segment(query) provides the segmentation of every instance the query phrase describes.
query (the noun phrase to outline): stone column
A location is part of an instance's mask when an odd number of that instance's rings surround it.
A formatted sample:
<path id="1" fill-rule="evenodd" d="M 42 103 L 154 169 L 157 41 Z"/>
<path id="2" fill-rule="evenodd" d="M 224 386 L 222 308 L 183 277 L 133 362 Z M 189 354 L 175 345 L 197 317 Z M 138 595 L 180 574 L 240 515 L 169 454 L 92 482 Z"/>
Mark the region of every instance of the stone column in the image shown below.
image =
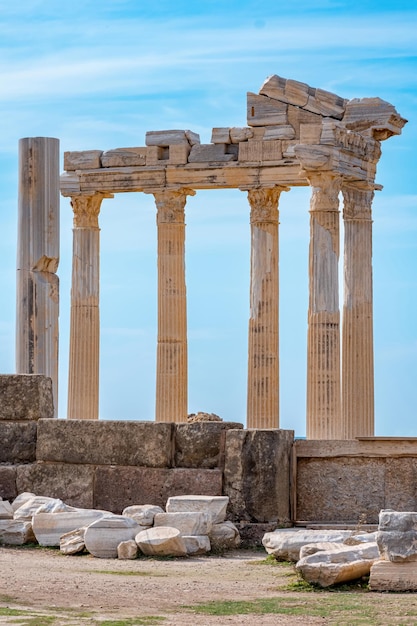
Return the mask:
<path id="1" fill-rule="evenodd" d="M 247 428 L 279 428 L 279 331 L 278 327 L 279 315 L 278 307 L 279 303 L 278 287 L 279 281 L 278 267 L 279 257 L 278 230 L 279 218 L 278 203 L 282 187 L 252 189 L 248 191 L 248 198 L 251 208 L 251 272 L 250 295 L 250 313 L 248 337 L 248 378 L 247 401 Z"/>
<path id="2" fill-rule="evenodd" d="M 338 271 L 339 249 L 339 202 L 338 197 L 341 183 L 340 178 L 329 172 L 307 172 L 307 176 L 312 188 L 310 211 L 309 289 L 307 365 L 307 439 L 343 439 L 343 431 L 341 419 L 340 360 L 340 327 Z"/>
<path id="3" fill-rule="evenodd" d="M 67 418 L 72 419 L 98 419 L 99 413 L 99 264 L 99 233 L 98 216 L 104 194 L 97 194 L 90 196 L 72 196 L 71 203 L 74 213 L 71 307 L 68 400 Z"/>
<path id="4" fill-rule="evenodd" d="M 344 431 L 344 438 L 350 439 L 360 436 L 374 436 L 374 378 L 373 355 L 373 300 L 372 277 L 372 212 L 371 208 L 374 195 L 373 189 L 350 186 L 343 186 L 344 208 L 344 301 L 342 329 L 342 408 Z"/>
<path id="5" fill-rule="evenodd" d="M 56 273 L 59 261 L 59 140 L 54 138 L 38 137 L 20 139 L 19 144 L 19 189 L 18 212 L 16 338 L 16 372 L 23 374 L 42 374 L 51 377 L 53 386 L 54 413 L 57 417 L 58 398 L 59 282 Z"/>
<path id="6" fill-rule="evenodd" d="M 187 333 L 186 289 L 185 274 L 185 207 L 187 195 L 196 195 L 192 189 L 180 189 L 172 191 L 164 190 L 153 193 L 157 209 L 158 262 L 158 329 L 157 352 L 156 393 L 156 421 L 165 422 L 186 422 L 188 411 Z"/>

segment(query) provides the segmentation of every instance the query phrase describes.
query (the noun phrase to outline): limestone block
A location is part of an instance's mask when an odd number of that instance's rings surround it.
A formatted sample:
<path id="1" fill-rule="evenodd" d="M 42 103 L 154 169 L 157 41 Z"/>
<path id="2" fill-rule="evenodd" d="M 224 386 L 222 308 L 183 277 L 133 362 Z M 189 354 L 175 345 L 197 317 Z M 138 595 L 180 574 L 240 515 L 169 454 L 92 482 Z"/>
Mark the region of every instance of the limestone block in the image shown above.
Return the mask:
<path id="1" fill-rule="evenodd" d="M 268 97 L 264 95 L 258 95 L 251 93 L 247 93 L 247 122 L 248 126 L 257 126 L 284 125 L 288 123 L 287 112 L 287 104 Z"/>
<path id="2" fill-rule="evenodd" d="M 183 537 L 181 537 L 179 530 L 171 527 L 159 527 L 141 531 L 136 535 L 135 540 L 140 550 L 147 556 L 187 556 L 187 551 Z"/>
<path id="3" fill-rule="evenodd" d="M 274 161 L 278 161 L 282 159 L 282 142 L 279 140 L 268 140 L 266 141 L 253 139 L 246 142 L 241 142 L 239 145 L 239 151 L 238 160 L 241 162 L 255 162 Z"/>
<path id="4" fill-rule="evenodd" d="M 89 150 L 87 151 L 80 151 L 64 152 L 64 168 L 66 171 L 70 171 L 92 169 L 97 169 L 101 167 L 100 159 L 103 151 L 97 150 Z"/>
<path id="5" fill-rule="evenodd" d="M 306 557 L 314 554 L 321 551 L 327 552 L 335 549 L 336 545 L 334 542 L 328 542 L 312 543 L 304 545 L 300 548 L 299 557 L 300 560 Z M 344 540 L 343 545 L 346 545 L 346 542 Z"/>
<path id="6" fill-rule="evenodd" d="M 4 500 L 0 499 L 0 520 L 14 519 L 13 518 L 13 509 L 10 503 L 6 500 Z"/>
<path id="7" fill-rule="evenodd" d="M 326 117 L 331 117 L 337 119 L 342 119 L 346 108 L 347 100 L 346 100 L 331 92 L 317 88 L 314 91 L 314 95 L 309 95 L 307 104 L 303 107 L 312 112 L 317 113 Z"/>
<path id="8" fill-rule="evenodd" d="M 211 545 L 213 550 L 219 550 L 234 549 L 239 547 L 241 540 L 239 532 L 236 526 L 230 521 L 224 521 L 224 522 L 213 524 L 212 528 L 209 534 Z"/>
<path id="9" fill-rule="evenodd" d="M 135 505 L 127 507 L 123 510 L 122 514 L 132 518 L 140 525 L 149 527 L 153 525 L 154 521 L 154 516 L 158 513 L 162 513 L 164 512 L 162 508 L 158 506 L 154 505 L 144 504 L 146 505 Z"/>
<path id="10" fill-rule="evenodd" d="M 64 554 L 69 555 L 77 554 L 83 552 L 85 548 L 85 543 L 84 539 L 86 527 L 81 527 L 63 534 L 59 540 L 60 551 Z"/>
<path id="11" fill-rule="evenodd" d="M 169 148 L 164 148 L 157 146 L 149 146 L 147 149 L 146 164 L 147 166 L 156 165 L 160 164 L 161 161 L 165 161 L 165 166 L 169 156 Z"/>
<path id="12" fill-rule="evenodd" d="M 304 579 L 311 583 L 317 584 L 324 587 L 349 581 L 355 580 L 369 573 L 372 565 L 379 558 L 378 549 L 376 543 L 367 543 L 356 546 L 338 546 L 329 551 L 318 551 L 299 560 L 296 565 L 296 569 Z"/>
<path id="13" fill-rule="evenodd" d="M 282 154 L 283 158 L 296 158 L 295 149 L 295 148 L 298 144 L 298 142 L 296 141 L 284 140 L 282 142 Z"/>
<path id="14" fill-rule="evenodd" d="M 388 510 L 381 510 L 379 516 L 379 523 L 377 535 L 377 542 L 381 558 L 394 562 L 417 561 L 417 512 L 399 512 Z"/>
<path id="15" fill-rule="evenodd" d="M 33 498 L 37 495 L 31 492 L 24 492 L 22 493 L 21 493 L 16 497 L 12 503 L 12 507 L 13 511 L 14 512 L 24 504 Z"/>
<path id="16" fill-rule="evenodd" d="M 260 89 L 259 94 L 284 102 L 288 101 L 285 94 L 285 89 L 287 81 L 286 79 L 277 75 L 271 75 L 266 78 Z"/>
<path id="17" fill-rule="evenodd" d="M 252 138 L 254 136 L 254 132 L 253 128 L 247 127 L 231 127 L 230 130 L 230 138 L 232 144 L 237 144 Z"/>
<path id="18" fill-rule="evenodd" d="M 300 143 L 304 144 L 316 144 L 320 143 L 322 129 L 322 125 L 312 124 L 300 124 Z"/>
<path id="19" fill-rule="evenodd" d="M 294 128 L 295 132 L 296 138 L 300 138 L 300 133 L 301 125 L 315 125 L 320 128 L 323 123 L 323 117 L 320 115 L 292 105 L 288 105 L 288 110 L 287 114 L 288 118 L 288 123 Z M 333 123 L 335 121 L 332 117 Z"/>
<path id="20" fill-rule="evenodd" d="M 224 458 L 225 432 L 230 429 L 242 429 L 243 425 L 238 423 L 210 421 L 206 422 L 182 423 L 175 425 L 174 437 L 175 444 L 174 463 L 176 467 L 197 468 L 201 468 L 210 469 L 222 466 Z"/>
<path id="21" fill-rule="evenodd" d="M 297 519 L 308 521 L 358 522 L 359 516 L 365 516 L 367 523 L 377 523 L 379 511 L 384 507 L 384 493 L 380 486 L 384 484 L 385 466 L 385 460 L 381 458 L 340 457 L 338 458 L 299 458 L 297 464 Z"/>
<path id="22" fill-rule="evenodd" d="M 262 150 L 262 162 L 278 161 L 282 159 L 282 141 L 278 140 L 274 140 L 269 137 L 267 137 L 265 132 L 265 141 L 263 141 Z"/>
<path id="23" fill-rule="evenodd" d="M 210 514 L 206 512 L 177 512 L 173 513 L 159 513 L 154 516 L 154 527 L 172 527 L 178 529 L 182 535 L 208 535 L 211 529 L 212 523 Z"/>
<path id="24" fill-rule="evenodd" d="M 417 562 L 413 561 L 409 562 L 396 563 L 384 560 L 377 560 L 372 566 L 370 572 L 369 585 L 370 591 L 385 592 L 417 592 Z"/>
<path id="25" fill-rule="evenodd" d="M 119 515 L 108 515 L 91 523 L 87 528 L 84 536 L 86 549 L 94 556 L 101 558 L 117 558 L 118 554 L 117 548 L 120 543 L 124 541 L 132 540 L 139 531 L 140 527 L 134 520 L 128 517 Z"/>
<path id="26" fill-rule="evenodd" d="M 177 144 L 184 144 L 195 145 L 199 143 L 199 135 L 191 131 L 179 130 L 162 130 L 160 131 L 150 131 L 146 133 L 146 141 L 145 139 L 146 146 L 151 146 L 166 147 Z"/>
<path id="27" fill-rule="evenodd" d="M 158 506 L 164 507 L 169 496 L 174 495 L 187 494 L 222 495 L 222 472 L 218 470 L 188 469 L 173 469 L 121 467 L 107 467 L 101 466 L 96 469 L 95 478 L 94 501 L 94 507 L 113 511 L 119 513 L 129 505 L 152 502 Z"/>
<path id="28" fill-rule="evenodd" d="M 0 544 L 9 545 L 22 545 L 35 542 L 35 538 L 32 529 L 32 525 L 30 521 L 12 520 L 0 520 Z"/>
<path id="29" fill-rule="evenodd" d="M 295 138 L 295 130 L 290 124 L 284 124 L 279 126 L 271 126 L 266 128 L 263 139 L 266 140 L 283 139 L 290 140 Z"/>
<path id="30" fill-rule="evenodd" d="M 94 465 L 73 465 L 58 463 L 39 463 L 28 465 L 21 465 L 17 467 L 17 479 L 16 477 L 17 488 L 19 492 L 28 491 L 32 491 L 39 494 L 48 494 L 53 497 L 61 498 L 69 505 L 85 508 L 93 508 Z"/>
<path id="31" fill-rule="evenodd" d="M 211 143 L 214 144 L 227 144 L 231 143 L 230 130 L 232 130 L 229 127 L 225 128 L 212 128 Z"/>
<path id="32" fill-rule="evenodd" d="M 384 508 L 389 508 L 395 511 L 417 511 L 417 458 L 386 458 L 385 467 L 385 501 Z"/>
<path id="33" fill-rule="evenodd" d="M 224 521 L 226 517 L 227 506 L 229 501 L 228 496 L 213 496 L 191 495 L 181 495 L 169 497 L 166 506 L 166 513 L 189 512 L 204 512 L 209 513 L 213 524 L 218 524 Z"/>
<path id="34" fill-rule="evenodd" d="M 0 493 L 3 498 L 11 501 L 15 498 L 17 494 L 16 481 L 16 467 L 4 465 L 5 466 L 0 466 Z"/>
<path id="35" fill-rule="evenodd" d="M 343 122 L 346 128 L 358 131 L 362 133 L 368 130 L 372 137 L 378 140 L 384 140 L 394 135 L 401 134 L 401 130 L 407 121 L 399 115 L 394 106 L 387 102 L 379 98 L 365 98 L 361 99 L 355 98 L 347 102 L 345 114 L 343 118 Z"/>
<path id="36" fill-rule="evenodd" d="M 138 546 L 133 538 L 132 540 L 122 541 L 117 547 L 117 553 L 118 559 L 127 560 L 132 560 L 137 558 L 138 550 Z"/>
<path id="37" fill-rule="evenodd" d="M 226 162 L 236 160 L 234 155 L 227 153 L 227 144 L 222 144 L 219 143 L 215 144 L 197 144 L 192 147 L 188 160 L 189 163 L 216 162 Z"/>
<path id="38" fill-rule="evenodd" d="M 0 463 L 24 463 L 36 461 L 36 447 L 37 427 L 36 422 L 22 422 L 0 421 L 0 440 L 2 445 L 0 447 Z"/>
<path id="39" fill-rule="evenodd" d="M 201 555 L 210 552 L 211 548 L 210 540 L 207 535 L 195 536 L 197 535 L 190 536 L 182 535 L 186 549 L 188 555 L 193 556 Z"/>
<path id="40" fill-rule="evenodd" d="M 37 460 L 52 462 L 62 462 L 74 464 L 112 465 L 154 467 L 171 467 L 171 454 L 173 425 L 169 423 L 78 420 L 66 420 L 42 421 L 38 423 Z"/>
<path id="41" fill-rule="evenodd" d="M 14 512 L 14 519 L 22 521 L 32 521 L 33 516 L 41 509 L 45 511 L 45 509 L 50 512 L 68 509 L 61 499 L 45 496 L 34 496 L 21 504 Z"/>
<path id="42" fill-rule="evenodd" d="M 95 510 L 81 509 L 75 511 L 54 513 L 36 512 L 32 519 L 33 532 L 40 546 L 60 546 L 61 537 L 80 528 L 89 526 L 90 524 L 106 515 L 109 515 L 109 512 Z"/>
<path id="43" fill-rule="evenodd" d="M 107 151 L 102 153 L 101 158 L 101 167 L 115 167 L 138 166 L 146 166 L 147 147 L 138 147 L 136 148 L 120 148 Z"/>
<path id="44" fill-rule="evenodd" d="M 174 165 L 179 164 L 179 165 L 187 163 L 191 148 L 190 144 L 174 144 L 169 147 L 169 154 L 168 163 Z"/>
<path id="45" fill-rule="evenodd" d="M 351 532 L 347 530 L 329 530 L 325 531 L 319 530 L 308 530 L 278 529 L 274 531 L 266 533 L 262 539 L 262 543 L 269 554 L 273 554 L 277 559 L 281 560 L 298 561 L 300 557 L 300 551 L 303 546 L 309 544 L 316 544 L 325 542 L 338 543 L 343 543 L 344 540 L 351 536 Z"/>
<path id="46" fill-rule="evenodd" d="M 289 488 L 290 456 L 294 435 L 293 431 L 276 429 L 230 430 L 226 433 L 224 480 L 223 494 L 229 496 L 229 516 L 233 521 L 240 520 L 245 520 L 258 523 L 273 521 L 280 523 L 286 523 L 290 518 L 289 499 L 290 501 Z"/>
<path id="47" fill-rule="evenodd" d="M 54 413 L 52 391 L 52 382 L 50 378 L 39 374 L 19 374 L 17 375 L 0 375 L 0 420 L 37 420 L 41 418 L 54 418 Z"/>

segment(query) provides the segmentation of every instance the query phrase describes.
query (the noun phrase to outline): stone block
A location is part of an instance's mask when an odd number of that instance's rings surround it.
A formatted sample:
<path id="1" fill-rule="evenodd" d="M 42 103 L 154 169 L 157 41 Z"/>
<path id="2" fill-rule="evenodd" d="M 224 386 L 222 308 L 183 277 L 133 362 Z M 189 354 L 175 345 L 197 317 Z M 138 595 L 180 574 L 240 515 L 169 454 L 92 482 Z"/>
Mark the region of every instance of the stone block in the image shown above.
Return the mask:
<path id="1" fill-rule="evenodd" d="M 118 559 L 125 560 L 133 560 L 137 558 L 138 551 L 138 547 L 134 539 L 126 541 L 122 541 L 117 547 L 117 553 Z"/>
<path id="2" fill-rule="evenodd" d="M 282 139 L 286 140 L 290 140 L 295 138 L 295 131 L 293 127 L 288 124 L 284 124 L 286 125 L 274 126 L 266 127 L 263 139 L 266 140 Z"/>
<path id="3" fill-rule="evenodd" d="M 257 430 L 227 430 L 226 437 L 224 479 L 224 495 L 229 496 L 229 516 L 233 520 L 245 520 L 253 522 L 268 522 L 287 523 L 290 518 L 290 455 L 294 437 L 293 431 L 269 429 Z"/>
<path id="4" fill-rule="evenodd" d="M 94 467 L 89 465 L 73 465 L 58 463 L 37 463 L 28 465 L 21 465 L 17 467 L 17 474 L 16 483 L 18 492 L 30 491 L 40 495 L 45 494 L 52 497 L 62 499 L 66 504 L 84 508 L 93 508 L 93 499 Z"/>
<path id="5" fill-rule="evenodd" d="M 157 467 L 171 467 L 172 443 L 173 424 L 148 422 L 71 420 L 43 420 L 38 422 L 37 459 L 41 461 L 70 463 L 75 464 L 110 465 Z"/>
<path id="6" fill-rule="evenodd" d="M 33 516 L 32 521 L 33 532 L 40 546 L 60 546 L 60 540 L 62 536 L 81 528 L 89 526 L 93 522 L 101 518 L 109 513 L 92 509 L 80 509 L 76 511 L 53 513 L 37 513 Z"/>
<path id="7" fill-rule="evenodd" d="M 102 153 L 101 158 L 101 163 L 102 167 L 117 167 L 140 166 L 146 166 L 147 147 L 140 147 L 132 148 L 120 148 L 107 151 Z"/>
<path id="8" fill-rule="evenodd" d="M 267 532 L 262 539 L 262 543 L 268 553 L 274 555 L 278 560 L 298 561 L 300 557 L 300 551 L 305 545 L 329 543 L 336 544 L 341 544 L 353 534 L 348 530 L 325 530 L 297 529 L 287 528 L 285 529 L 278 529 L 272 532 Z"/>
<path id="9" fill-rule="evenodd" d="M 222 468 L 224 461 L 224 455 L 225 435 L 227 430 L 232 429 L 242 429 L 243 425 L 239 423 L 208 421 L 206 422 L 184 423 L 175 425 L 174 436 L 174 444 L 175 448 L 174 457 L 174 463 L 176 467 L 213 469 L 217 467 Z"/>
<path id="10" fill-rule="evenodd" d="M 353 457 L 327 458 L 299 458 L 297 464 L 297 496 L 296 515 L 298 520 L 309 521 L 342 522 L 358 523 L 360 517 L 363 522 L 377 524 L 379 511 L 384 507 L 385 458 L 365 458 Z"/>
<path id="11" fill-rule="evenodd" d="M 222 522 L 226 519 L 227 506 L 230 499 L 226 496 L 214 496 L 192 495 L 169 496 L 166 506 L 167 513 L 186 512 L 205 512 L 209 513 L 212 523 L 217 524 Z"/>
<path id="12" fill-rule="evenodd" d="M 14 519 L 22 521 L 31 521 L 34 515 L 40 512 L 54 513 L 61 512 L 66 512 L 72 508 L 67 505 L 59 498 L 52 498 L 48 496 L 38 496 L 34 495 L 33 497 L 23 502 L 19 507 L 14 509 Z"/>
<path id="13" fill-rule="evenodd" d="M 377 560 L 372 566 L 370 572 L 369 585 L 370 591 L 385 592 L 417 592 L 417 562 L 396 563 L 383 560 Z"/>
<path id="14" fill-rule="evenodd" d="M 147 148 L 146 165 L 148 166 L 161 164 L 160 161 L 165 161 L 165 166 L 169 156 L 169 148 L 164 148 L 157 146 L 150 146 Z"/>
<path id="15" fill-rule="evenodd" d="M 345 127 L 351 130 L 356 130 L 364 134 L 368 131 L 371 136 L 378 140 L 384 140 L 394 135 L 401 134 L 401 130 L 407 121 L 399 115 L 394 106 L 387 102 L 379 98 L 365 98 L 361 99 L 355 98 L 347 102 L 345 114 L 343 120 Z"/>
<path id="16" fill-rule="evenodd" d="M 148 556 L 187 556 L 187 551 L 184 540 L 177 529 L 170 527 L 159 527 L 141 531 L 136 535 L 135 540 L 142 553 Z"/>
<path id="17" fill-rule="evenodd" d="M 143 505 L 135 505 L 127 507 L 122 511 L 122 515 L 130 517 L 136 521 L 140 526 L 151 527 L 154 522 L 154 518 L 157 513 L 165 513 L 161 507 L 154 505 L 145 504 Z"/>
<path id="18" fill-rule="evenodd" d="M 145 139 L 146 146 L 150 146 L 167 147 L 173 145 L 183 144 L 194 145 L 199 143 L 199 135 L 191 131 L 179 130 L 162 130 L 160 131 L 150 131 L 146 133 L 146 141 Z"/>
<path id="19" fill-rule="evenodd" d="M 230 132 L 230 128 L 229 127 L 225 128 L 212 128 L 211 143 L 214 144 L 227 144 L 231 143 Z"/>
<path id="20" fill-rule="evenodd" d="M 129 506 L 133 505 L 151 503 L 164 508 L 168 498 L 173 495 L 189 494 L 222 495 L 222 472 L 218 470 L 146 468 L 101 466 L 96 468 L 94 495 L 94 507 L 119 513 Z"/>
<path id="21" fill-rule="evenodd" d="M 179 145 L 174 144 L 169 147 L 169 154 L 168 163 L 174 165 L 180 165 L 188 163 L 188 158 L 191 150 L 191 146 L 187 143 L 188 144 L 177 144 Z"/>
<path id="22" fill-rule="evenodd" d="M 35 538 L 32 529 L 32 522 L 15 520 L 0 520 L 0 544 L 9 545 L 23 545 L 27 543 L 35 542 Z"/>
<path id="23" fill-rule="evenodd" d="M 66 171 L 70 171 L 90 169 L 97 169 L 101 167 L 100 158 L 101 160 L 102 151 L 98 150 L 89 150 L 87 151 L 80 151 L 64 152 L 64 168 Z"/>
<path id="24" fill-rule="evenodd" d="M 222 144 L 218 143 L 216 144 L 197 144 L 192 147 L 188 160 L 189 163 L 223 162 L 227 162 L 236 160 L 235 154 L 227 154 L 227 148 L 228 144 Z"/>
<path id="25" fill-rule="evenodd" d="M 315 124 L 300 124 L 300 143 L 305 144 L 319 144 L 321 139 L 322 126 Z"/>
<path id="26" fill-rule="evenodd" d="M 254 129 L 249 127 L 231 127 L 230 130 L 230 138 L 232 144 L 237 144 L 243 141 L 253 138 L 254 134 Z"/>
<path id="27" fill-rule="evenodd" d="M 86 527 L 82 527 L 64 534 L 60 538 L 59 546 L 62 553 L 66 555 L 71 555 L 83 552 L 85 548 L 85 544 L 84 539 Z"/>
<path id="28" fill-rule="evenodd" d="M 16 478 L 16 466 L 0 466 L 0 497 L 6 500 L 12 501 L 17 495 Z"/>
<path id="29" fill-rule="evenodd" d="M 238 160 L 241 162 L 254 162 L 277 161 L 282 159 L 282 140 L 275 140 L 271 139 L 263 141 L 264 140 L 253 139 L 246 142 L 241 142 L 239 145 L 239 149 Z"/>
<path id="30" fill-rule="evenodd" d="M 417 459 L 412 457 L 394 458 L 387 457 L 385 461 L 385 499 L 384 508 L 391 509 L 395 511 L 417 511 Z"/>
<path id="31" fill-rule="evenodd" d="M 210 514 L 207 512 L 170 512 L 166 513 L 159 513 L 155 515 L 154 522 L 154 527 L 173 527 L 180 531 L 181 535 L 193 536 L 208 535 L 212 526 L 212 520 Z"/>
<path id="32" fill-rule="evenodd" d="M 211 550 L 211 545 L 209 537 L 206 535 L 194 535 L 192 536 L 182 535 L 183 540 L 186 548 L 187 554 L 191 556 L 195 556 L 205 554 Z"/>
<path id="33" fill-rule="evenodd" d="M 213 549 L 218 550 L 234 549 L 239 547 L 241 539 L 237 527 L 230 521 L 226 521 L 224 522 L 213 525 L 209 534 L 210 541 Z"/>
<path id="34" fill-rule="evenodd" d="M 379 522 L 377 536 L 377 542 L 381 558 L 394 562 L 417 561 L 417 512 L 400 512 L 389 510 L 381 510 L 379 514 Z"/>
<path id="35" fill-rule="evenodd" d="M 36 443 L 37 429 L 36 422 L 18 422 L 0 421 L 0 439 L 1 443 L 0 452 L 0 463 L 29 463 L 35 461 L 36 455 Z"/>
<path id="36" fill-rule="evenodd" d="M 140 527 L 132 518 L 115 515 L 108 515 L 91 523 L 87 528 L 84 535 L 85 548 L 94 556 L 100 558 L 118 558 L 118 547 L 120 543 L 132 540 L 139 531 Z"/>
<path id="37" fill-rule="evenodd" d="M 44 375 L 32 374 L 19 374 L 17 375 L 0 375 L 0 420 L 37 420 L 41 418 L 53 418 L 54 414 L 52 388 L 52 380 Z"/>
<path id="38" fill-rule="evenodd" d="M 287 111 L 287 104 L 268 97 L 264 95 L 258 95 L 251 93 L 247 93 L 247 122 L 248 126 L 264 126 L 288 124 Z"/>

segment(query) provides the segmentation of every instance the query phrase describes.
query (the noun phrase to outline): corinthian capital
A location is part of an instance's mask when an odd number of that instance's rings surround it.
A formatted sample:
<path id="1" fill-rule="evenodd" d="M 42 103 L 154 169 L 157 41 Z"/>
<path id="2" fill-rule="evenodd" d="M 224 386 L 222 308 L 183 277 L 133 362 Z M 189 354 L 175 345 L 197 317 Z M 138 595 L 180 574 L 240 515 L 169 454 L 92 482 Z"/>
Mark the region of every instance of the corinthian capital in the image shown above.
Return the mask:
<path id="1" fill-rule="evenodd" d="M 250 219 L 251 223 L 262 222 L 278 222 L 278 203 L 281 192 L 286 190 L 286 188 L 277 186 L 272 188 L 257 188 L 248 190 L 248 199 L 251 209 Z"/>
<path id="2" fill-rule="evenodd" d="M 192 196 L 196 193 L 194 190 L 187 188 L 182 188 L 177 190 L 165 190 L 153 192 L 157 209 L 157 223 L 184 223 L 185 218 L 184 214 L 184 210 L 188 194 Z"/>
<path id="3" fill-rule="evenodd" d="M 372 203 L 374 196 L 374 189 L 365 188 L 360 186 L 351 185 L 342 187 L 342 191 L 344 200 L 343 218 L 347 221 L 372 221 Z"/>
<path id="4" fill-rule="evenodd" d="M 100 211 L 101 203 L 104 197 L 109 197 L 104 194 L 97 193 L 91 196 L 72 196 L 71 200 L 71 204 L 74 214 L 74 228 L 87 228 L 94 229 L 99 227 L 98 222 L 98 216 Z"/>
<path id="5" fill-rule="evenodd" d="M 342 178 L 330 171 L 318 172 L 309 171 L 305 173 L 312 188 L 312 193 L 310 207 L 310 211 L 337 211 L 339 206 L 338 196 L 341 189 Z"/>

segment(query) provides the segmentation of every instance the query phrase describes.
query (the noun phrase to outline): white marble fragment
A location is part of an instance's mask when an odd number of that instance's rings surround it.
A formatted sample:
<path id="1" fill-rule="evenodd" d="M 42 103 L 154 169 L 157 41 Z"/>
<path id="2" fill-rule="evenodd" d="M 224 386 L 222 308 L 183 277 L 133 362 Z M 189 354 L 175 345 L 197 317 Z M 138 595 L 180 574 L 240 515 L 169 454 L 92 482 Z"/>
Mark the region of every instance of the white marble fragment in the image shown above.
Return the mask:
<path id="1" fill-rule="evenodd" d="M 13 509 L 14 512 L 19 508 L 25 503 L 35 497 L 36 497 L 36 494 L 29 492 L 24 492 L 20 494 L 14 499 L 14 500 L 11 505 Z"/>
<path id="2" fill-rule="evenodd" d="M 138 550 L 138 546 L 133 538 L 132 540 L 122 541 L 117 547 L 117 554 L 119 559 L 126 560 L 132 560 L 137 558 Z"/>
<path id="3" fill-rule="evenodd" d="M 135 540 L 140 550 L 147 556 L 187 556 L 187 551 L 183 537 L 180 535 L 180 531 L 172 527 L 161 527 L 147 529 L 140 532 L 135 536 Z"/>
<path id="4" fill-rule="evenodd" d="M 205 554 L 211 550 L 211 545 L 209 537 L 206 535 L 202 535 L 198 536 L 194 535 L 195 536 L 182 536 L 186 547 L 187 554 L 195 556 Z"/>
<path id="5" fill-rule="evenodd" d="M 417 512 L 398 512 L 390 510 L 381 510 L 379 516 L 379 523 L 377 535 L 377 542 L 380 554 L 383 559 L 393 562 L 398 562 L 417 561 Z"/>
<path id="6" fill-rule="evenodd" d="M 13 518 L 13 509 L 10 503 L 6 500 L 0 500 L 0 520 L 14 519 Z"/>
<path id="7" fill-rule="evenodd" d="M 212 528 L 209 535 L 213 551 L 214 550 L 236 549 L 240 544 L 241 539 L 237 527 L 230 521 L 225 521 L 217 524 L 213 524 Z"/>
<path id="8" fill-rule="evenodd" d="M 21 520 L 31 521 L 34 514 L 42 508 L 42 512 L 52 512 L 60 510 L 70 510 L 73 508 L 64 504 L 60 499 L 41 496 L 35 496 L 26 501 L 18 508 L 14 512 L 14 519 Z"/>
<path id="9" fill-rule="evenodd" d="M 193 495 L 182 495 L 178 496 L 173 496 L 168 498 L 166 506 L 167 513 L 182 512 L 210 512 L 212 523 L 216 524 L 224 521 L 226 517 L 226 512 L 229 501 L 229 496 L 215 496 Z"/>
<path id="10" fill-rule="evenodd" d="M 266 533 L 263 538 L 262 542 L 268 554 L 272 554 L 281 560 L 298 561 L 301 547 L 306 544 L 327 542 L 340 543 L 352 535 L 351 531 L 345 530 L 310 530 L 302 529 L 298 530 L 290 529 L 278 529 L 275 531 Z"/>
<path id="11" fill-rule="evenodd" d="M 208 535 L 212 527 L 212 523 L 210 514 L 206 512 L 172 512 L 167 513 L 159 513 L 154 516 L 154 526 L 157 527 L 161 526 L 168 527 L 172 527 L 178 529 L 182 535 Z"/>
<path id="12" fill-rule="evenodd" d="M 127 507 L 123 510 L 122 515 L 130 517 L 142 526 L 151 527 L 154 522 L 154 516 L 158 513 L 164 513 L 163 509 L 156 505 L 144 504 L 146 505 L 134 505 Z"/>
<path id="13" fill-rule="evenodd" d="M 39 544 L 43 546 L 60 546 L 60 541 L 62 536 L 72 531 L 88 526 L 93 522 L 110 513 L 92 509 L 80 509 L 78 510 L 69 512 L 65 511 L 57 513 L 53 512 L 52 513 L 36 512 L 32 519 L 33 530 Z"/>
<path id="14" fill-rule="evenodd" d="M 141 528 L 132 518 L 120 515 L 107 515 L 89 525 L 85 533 L 85 545 L 87 550 L 94 556 L 101 558 L 118 558 L 117 548 L 120 543 L 134 538 Z"/>
<path id="15" fill-rule="evenodd" d="M 76 554 L 84 551 L 85 547 L 85 543 L 84 538 L 86 527 L 82 527 L 70 531 L 66 533 L 61 536 L 59 541 L 60 551 L 65 554 L 68 555 Z"/>
<path id="16" fill-rule="evenodd" d="M 12 520 L 0 520 L 0 544 L 9 545 L 23 545 L 29 543 L 33 543 L 36 541 L 33 532 L 31 522 L 15 520 L 11 519 Z"/>

